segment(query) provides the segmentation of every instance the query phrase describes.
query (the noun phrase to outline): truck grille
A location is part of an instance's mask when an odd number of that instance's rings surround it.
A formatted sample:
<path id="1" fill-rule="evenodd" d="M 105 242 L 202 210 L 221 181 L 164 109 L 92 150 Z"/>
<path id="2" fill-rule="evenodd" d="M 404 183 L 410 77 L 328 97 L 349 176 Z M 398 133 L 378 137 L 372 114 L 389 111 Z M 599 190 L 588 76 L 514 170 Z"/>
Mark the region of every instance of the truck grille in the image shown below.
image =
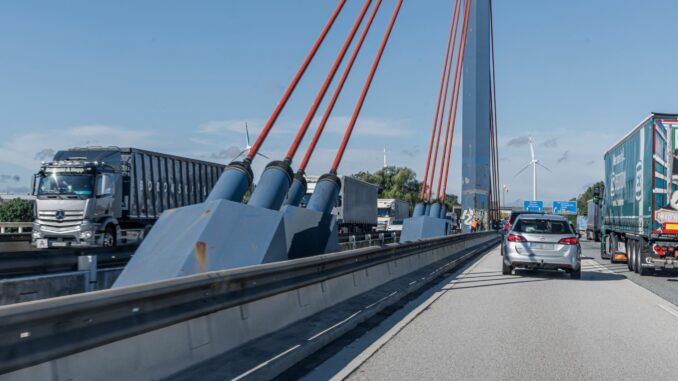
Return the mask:
<path id="1" fill-rule="evenodd" d="M 54 232 L 63 232 L 75 230 L 81 223 L 84 217 L 84 211 L 71 211 L 63 210 L 63 218 L 57 218 L 57 213 L 61 214 L 61 211 L 53 211 L 39 211 L 38 216 L 43 230 L 46 230 Z"/>

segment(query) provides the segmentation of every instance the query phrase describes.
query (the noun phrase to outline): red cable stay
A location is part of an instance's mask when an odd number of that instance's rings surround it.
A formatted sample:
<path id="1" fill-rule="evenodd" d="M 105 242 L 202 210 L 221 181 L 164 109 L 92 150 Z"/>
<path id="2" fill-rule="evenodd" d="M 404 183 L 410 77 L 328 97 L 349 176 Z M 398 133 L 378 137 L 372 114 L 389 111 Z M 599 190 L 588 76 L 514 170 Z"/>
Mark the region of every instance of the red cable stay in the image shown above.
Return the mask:
<path id="1" fill-rule="evenodd" d="M 437 197 L 439 201 L 444 202 L 446 194 L 447 182 L 449 175 L 449 166 L 451 159 L 452 146 L 456 122 L 456 115 L 458 106 L 459 92 L 461 86 L 463 63 L 465 55 L 466 42 L 467 38 L 470 12 L 470 0 L 467 0 L 462 28 L 462 34 L 460 37 L 460 49 L 457 58 L 453 94 L 450 107 L 450 112 L 448 118 L 445 146 L 443 153 L 443 157 L 444 163 L 441 164 L 441 170 L 439 178 L 437 193 Z M 441 193 L 441 181 L 444 175 L 444 186 Z"/>
<path id="2" fill-rule="evenodd" d="M 369 31 L 380 6 L 383 0 L 378 0 L 363 30 L 360 38 L 355 46 L 351 56 L 345 68 L 341 78 L 326 109 L 321 121 L 310 143 L 299 167 L 298 172 L 303 174 L 313 153 L 319 139 L 322 134 L 345 83 L 366 37 Z"/>
<path id="3" fill-rule="evenodd" d="M 247 162 L 251 162 L 256 155 L 281 112 L 297 85 L 316 53 L 347 0 L 340 0 L 332 15 L 314 44 L 311 50 L 307 56 L 273 112 L 257 139 L 251 148 L 245 160 Z"/>
<path id="4" fill-rule="evenodd" d="M 290 147 L 284 161 L 291 162 L 297 150 L 299 145 L 303 139 L 313 118 L 319 107 L 349 47 L 367 11 L 372 1 L 373 0 L 366 0 L 363 7 L 343 45 L 332 66 L 326 78 L 304 120 L 298 131 L 296 136 Z"/>
<path id="5" fill-rule="evenodd" d="M 447 92 L 447 84 L 449 81 L 450 70 L 448 70 L 448 63 L 451 59 L 450 52 L 453 43 L 456 38 L 456 34 L 458 18 L 458 14 L 461 0 L 456 0 L 453 8 L 453 12 L 445 56 L 440 86 L 431 136 L 430 140 L 429 147 L 422 186 L 420 200 L 424 201 L 426 193 L 426 186 L 428 178 L 430 162 L 432 151 L 437 129 L 441 102 L 443 92 L 444 88 Z"/>
<path id="6" fill-rule="evenodd" d="M 431 169 L 431 175 L 429 179 L 427 201 L 431 202 L 432 189 L 435 176 L 435 172 L 437 165 L 437 160 L 439 152 L 439 145 L 441 136 L 447 101 L 447 96 L 449 92 L 449 80 L 452 66 L 451 64 L 448 68 L 446 87 L 443 99 L 442 108 L 438 127 L 437 128 L 437 136 L 435 144 L 433 160 Z M 450 63 L 454 55 L 454 51 L 456 50 L 456 36 L 458 24 L 459 11 L 456 15 L 455 22 L 455 29 L 453 41 L 452 51 L 450 55 Z"/>
<path id="7" fill-rule="evenodd" d="M 490 0 L 490 32 L 491 46 L 492 74 L 491 81 L 492 79 L 492 113 L 494 148 L 493 152 L 494 156 L 494 166 L 495 188 L 496 210 L 496 220 L 501 219 L 500 211 L 501 207 L 500 186 L 498 155 L 499 154 L 498 139 L 497 107 L 496 102 L 496 82 L 495 59 L 494 42 L 493 19 L 493 2 Z"/>
<path id="8" fill-rule="evenodd" d="M 397 5 L 393 13 L 390 23 L 384 36 L 379 50 L 373 63 L 372 67 L 350 121 L 341 144 L 335 157 L 330 173 L 336 174 L 351 135 L 369 89 L 390 36 L 392 30 L 403 2 L 403 0 L 399 0 Z"/>

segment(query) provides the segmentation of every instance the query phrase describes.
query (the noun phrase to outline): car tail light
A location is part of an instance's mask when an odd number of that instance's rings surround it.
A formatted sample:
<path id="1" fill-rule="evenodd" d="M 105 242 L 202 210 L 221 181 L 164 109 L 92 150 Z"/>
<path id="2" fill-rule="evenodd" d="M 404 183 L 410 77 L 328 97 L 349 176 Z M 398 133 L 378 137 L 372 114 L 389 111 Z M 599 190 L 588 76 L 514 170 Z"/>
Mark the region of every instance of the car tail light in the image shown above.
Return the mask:
<path id="1" fill-rule="evenodd" d="M 510 229 L 510 223 L 506 223 L 504 226 L 505 231 L 507 231 L 507 233 Z"/>
<path id="2" fill-rule="evenodd" d="M 564 238 L 560 239 L 558 243 L 560 244 L 571 245 L 576 245 L 578 242 L 577 238 L 573 237 L 566 237 L 568 238 Z"/>
<path id="3" fill-rule="evenodd" d="M 526 242 L 526 239 L 522 236 L 513 234 L 509 234 L 507 238 L 508 241 L 513 242 Z"/>

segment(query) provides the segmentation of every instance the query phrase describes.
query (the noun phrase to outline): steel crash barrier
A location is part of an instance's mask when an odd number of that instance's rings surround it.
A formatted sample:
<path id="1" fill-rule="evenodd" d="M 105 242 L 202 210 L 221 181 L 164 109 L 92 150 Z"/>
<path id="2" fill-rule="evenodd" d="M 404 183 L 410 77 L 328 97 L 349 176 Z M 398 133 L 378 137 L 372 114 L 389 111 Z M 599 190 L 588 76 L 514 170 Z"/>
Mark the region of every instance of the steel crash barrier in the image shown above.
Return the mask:
<path id="1" fill-rule="evenodd" d="M 498 240 L 496 232 L 483 232 L 435 238 L 419 241 L 353 250 L 287 261 L 207 273 L 133 286 L 49 299 L 0 307 L 0 378 L 10 380 L 31 379 L 72 380 L 103 379 L 153 379 L 167 377 L 315 314 L 385 283 L 470 248 L 491 244 Z"/>

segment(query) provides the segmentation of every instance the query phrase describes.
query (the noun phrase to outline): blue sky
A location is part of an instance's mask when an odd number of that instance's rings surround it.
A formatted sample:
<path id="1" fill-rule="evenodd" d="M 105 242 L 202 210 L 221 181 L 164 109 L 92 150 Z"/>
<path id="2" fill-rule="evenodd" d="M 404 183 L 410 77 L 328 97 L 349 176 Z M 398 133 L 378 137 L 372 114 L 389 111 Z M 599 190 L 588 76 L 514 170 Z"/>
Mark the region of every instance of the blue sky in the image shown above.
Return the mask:
<path id="1" fill-rule="evenodd" d="M 308 0 L 180 1 L 5 1 L 0 4 L 0 176 L 0 191 L 25 191 L 31 174 L 49 152 L 81 144 L 133 146 L 227 163 L 233 150 L 244 145 L 244 122 L 256 133 L 265 122 L 337 2 Z M 540 174 L 540 195 L 546 202 L 576 196 L 589 184 L 603 178 L 602 156 L 605 150 L 651 111 L 678 112 L 678 85 L 675 18 L 678 2 L 667 0 L 636 2 L 616 1 L 494 0 L 499 130 L 502 182 L 510 186 L 507 201 L 515 202 L 530 196 L 530 174 L 514 175 L 530 158 L 524 137 L 531 134 L 537 143 L 537 157 L 554 172 Z M 389 164 L 411 166 L 422 177 L 452 5 L 451 0 L 408 0 L 404 4 L 340 171 L 346 173 L 380 168 L 383 148 L 387 146 Z M 283 156 L 319 85 L 363 2 L 350 0 L 261 152 L 276 158 Z M 385 0 L 381 10 L 308 172 L 326 172 L 396 1 Z M 459 148 L 461 132 L 455 136 L 449 191 L 459 194 Z M 266 160 L 258 160 L 255 167 L 260 171 Z"/>

